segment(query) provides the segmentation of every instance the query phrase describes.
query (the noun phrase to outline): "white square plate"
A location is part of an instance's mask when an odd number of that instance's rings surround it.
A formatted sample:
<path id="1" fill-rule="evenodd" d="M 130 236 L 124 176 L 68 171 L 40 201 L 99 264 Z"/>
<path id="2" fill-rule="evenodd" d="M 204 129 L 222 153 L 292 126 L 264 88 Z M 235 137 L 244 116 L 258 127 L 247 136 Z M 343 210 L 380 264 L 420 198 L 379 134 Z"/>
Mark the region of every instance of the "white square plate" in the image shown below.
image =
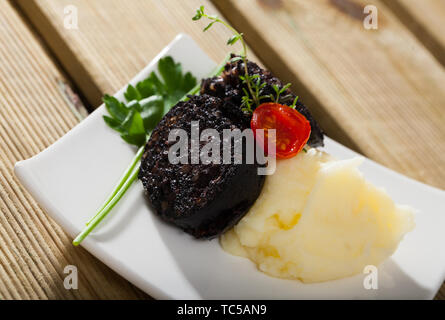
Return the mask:
<path id="1" fill-rule="evenodd" d="M 209 241 L 199 241 L 159 220 L 148 208 L 140 182 L 134 183 L 126 195 L 97 229 L 82 243 L 85 248 L 121 275 L 155 298 L 196 299 L 364 299 L 372 298 L 389 299 L 419 298 L 432 299 L 445 278 L 445 192 L 412 180 L 366 159 L 361 169 L 369 181 L 386 189 L 396 202 L 409 205 L 417 209 L 415 230 L 407 235 L 394 255 L 378 268 L 378 290 L 366 290 L 363 285 L 364 275 L 317 284 L 304 284 L 297 281 L 272 278 L 256 270 L 255 265 L 246 259 L 229 255 L 222 250 L 217 240 Z M 15 172 L 21 182 L 47 213 L 73 237 L 81 230 L 85 223 L 106 198 L 134 155 L 135 150 L 127 144 L 112 130 L 107 127 L 102 119 L 106 109 L 102 106 L 49 148 L 30 159 L 16 164 Z M 159 58 L 169 55 L 181 63 L 184 69 L 191 72 L 198 78 L 204 78 L 216 65 L 187 35 L 180 35 L 129 83 L 134 85 L 156 69 Z M 354 152 L 327 138 L 325 151 L 340 159 L 350 158 L 356 156 Z M 123 100 L 124 87 L 114 96 Z"/>

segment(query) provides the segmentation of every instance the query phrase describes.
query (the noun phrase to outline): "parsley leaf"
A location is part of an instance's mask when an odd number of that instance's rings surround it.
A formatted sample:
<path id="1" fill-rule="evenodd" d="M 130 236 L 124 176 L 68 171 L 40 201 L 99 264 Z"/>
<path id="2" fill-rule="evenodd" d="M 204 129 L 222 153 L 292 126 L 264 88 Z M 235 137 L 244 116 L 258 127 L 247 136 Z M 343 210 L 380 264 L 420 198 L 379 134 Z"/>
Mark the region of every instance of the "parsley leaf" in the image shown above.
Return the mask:
<path id="1" fill-rule="evenodd" d="M 140 147 L 144 145 L 148 136 L 165 114 L 198 83 L 196 79 L 190 72 L 184 74 L 180 63 L 176 63 L 171 56 L 160 59 L 158 66 L 158 75 L 154 71 L 145 79 L 134 86 L 130 84 L 124 94 L 127 103 L 122 102 L 111 96 L 105 95 L 103 99 L 109 115 L 104 115 L 103 118 L 106 124 L 111 128 L 119 132 L 123 140 L 130 144 Z"/>

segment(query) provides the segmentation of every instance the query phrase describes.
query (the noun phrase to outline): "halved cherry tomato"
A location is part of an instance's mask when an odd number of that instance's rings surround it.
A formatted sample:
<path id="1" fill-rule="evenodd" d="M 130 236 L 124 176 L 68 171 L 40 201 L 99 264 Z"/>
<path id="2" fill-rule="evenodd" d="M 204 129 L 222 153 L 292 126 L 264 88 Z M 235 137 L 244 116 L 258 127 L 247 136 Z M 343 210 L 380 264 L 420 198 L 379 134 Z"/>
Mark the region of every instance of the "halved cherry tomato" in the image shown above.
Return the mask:
<path id="1" fill-rule="evenodd" d="M 251 122 L 251 128 L 259 145 L 262 146 L 265 152 L 270 155 L 274 154 L 273 150 L 268 150 L 268 145 L 267 141 L 269 129 L 275 129 L 276 133 L 275 146 L 277 158 L 284 159 L 290 158 L 296 155 L 304 146 L 308 141 L 311 131 L 311 127 L 309 121 L 301 114 L 296 110 L 288 106 L 275 103 L 263 103 L 254 110 Z M 257 134 L 257 129 L 264 129 L 264 138 L 259 134 Z"/>

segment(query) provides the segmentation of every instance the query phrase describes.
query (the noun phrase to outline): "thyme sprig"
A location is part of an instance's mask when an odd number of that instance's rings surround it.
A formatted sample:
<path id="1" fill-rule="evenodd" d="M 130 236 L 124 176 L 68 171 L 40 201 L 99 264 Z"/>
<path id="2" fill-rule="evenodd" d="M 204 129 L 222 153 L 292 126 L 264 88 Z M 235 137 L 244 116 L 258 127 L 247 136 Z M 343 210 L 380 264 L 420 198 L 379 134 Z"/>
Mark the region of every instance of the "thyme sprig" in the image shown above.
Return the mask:
<path id="1" fill-rule="evenodd" d="M 209 19 L 211 21 L 203 30 L 204 32 L 210 29 L 215 23 L 220 23 L 230 30 L 233 34 L 227 41 L 227 45 L 233 45 L 240 40 L 243 49 L 241 54 L 231 59 L 230 62 L 242 60 L 244 64 L 244 75 L 239 76 L 240 79 L 248 88 L 242 88 L 244 95 L 241 99 L 241 109 L 245 112 L 252 113 L 254 109 L 259 106 L 262 100 L 269 99 L 276 103 L 282 102 L 283 103 L 288 102 L 289 104 L 294 95 L 289 94 L 284 96 L 281 95 L 292 85 L 289 83 L 280 88 L 277 84 L 272 86 L 275 92 L 275 96 L 272 94 L 262 95 L 262 90 L 267 86 L 267 82 L 262 82 L 259 74 L 249 75 L 247 64 L 247 46 L 242 33 L 240 33 L 228 23 L 222 20 L 217 15 L 209 15 L 205 13 L 205 9 L 202 4 L 196 11 L 195 17 L 191 18 L 195 21 L 205 18 Z M 298 100 L 298 95 L 293 101 L 294 102 L 289 106 L 294 109 Z"/>
<path id="2" fill-rule="evenodd" d="M 239 76 L 243 83 L 251 83 L 253 91 L 252 99 L 251 97 L 245 88 L 242 89 L 245 95 L 242 98 L 242 102 L 241 107 L 242 111 L 252 113 L 253 111 L 252 104 L 256 104 L 257 107 L 260 104 L 261 100 L 266 99 L 270 97 L 270 95 L 260 95 L 262 89 L 268 84 L 265 82 L 261 82 L 260 76 L 256 74 L 251 76 L 250 75 L 244 76 Z"/>
<path id="3" fill-rule="evenodd" d="M 276 94 L 275 98 L 274 99 L 273 95 L 270 95 L 271 100 L 275 101 L 277 103 L 279 102 L 281 94 L 285 92 L 291 85 L 292 84 L 288 83 L 280 89 L 281 88 L 277 85 L 274 85 L 272 86 Z"/>
<path id="4" fill-rule="evenodd" d="M 250 76 L 248 72 L 247 61 L 247 46 L 242 33 L 240 33 L 228 23 L 222 20 L 216 15 L 208 15 L 204 12 L 205 8 L 202 4 L 197 10 L 195 16 L 191 19 L 195 21 L 205 18 L 209 19 L 211 21 L 203 30 L 204 32 L 210 29 L 215 23 L 220 23 L 230 30 L 234 34 L 227 40 L 227 45 L 233 45 L 239 41 L 241 42 L 242 46 L 242 52 L 240 57 L 236 57 L 230 61 L 233 62 L 242 59 L 244 64 L 244 70 L 245 74 L 244 77 L 252 102 L 256 107 L 260 103 L 258 95 L 259 94 L 255 95 L 256 90 L 254 91 L 255 84 L 254 79 Z M 251 103 L 250 105 L 246 103 L 244 107 L 251 111 Z"/>
<path id="5" fill-rule="evenodd" d="M 296 97 L 293 102 L 291 106 L 290 107 L 294 109 L 296 108 L 296 105 L 299 98 L 299 96 L 296 96 Z"/>

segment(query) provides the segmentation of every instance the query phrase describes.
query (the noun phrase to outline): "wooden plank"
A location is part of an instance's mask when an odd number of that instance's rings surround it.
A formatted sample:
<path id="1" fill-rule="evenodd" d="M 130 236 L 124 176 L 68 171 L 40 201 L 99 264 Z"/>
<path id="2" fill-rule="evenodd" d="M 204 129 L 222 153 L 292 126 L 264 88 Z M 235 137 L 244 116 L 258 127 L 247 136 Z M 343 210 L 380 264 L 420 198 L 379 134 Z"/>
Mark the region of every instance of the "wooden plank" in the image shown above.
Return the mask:
<path id="1" fill-rule="evenodd" d="M 445 95 L 443 88 L 445 81 L 444 69 L 411 33 L 401 24 L 388 7 L 379 1 L 323 0 L 316 1 L 252 0 L 237 1 L 215 0 L 215 4 L 237 29 L 245 34 L 250 45 L 265 64 L 281 78 L 294 84 L 297 92 L 309 105 L 329 135 L 388 167 L 419 180 L 441 188 L 445 188 Z M 371 3 L 378 8 L 379 25 L 377 30 L 366 30 L 363 26 L 363 7 Z M 437 299 L 445 297 L 445 286 L 441 287 Z"/>
<path id="2" fill-rule="evenodd" d="M 215 61 L 221 61 L 229 50 L 225 43 L 231 34 L 221 26 L 216 26 L 203 38 L 203 23 L 193 23 L 191 19 L 197 9 L 203 2 L 211 12 L 215 12 L 213 5 L 207 1 L 198 0 L 180 1 L 134 0 L 130 1 L 112 0 L 78 0 L 74 2 L 70 0 L 18 0 L 17 2 L 45 39 L 60 61 L 93 106 L 99 106 L 103 93 L 113 93 L 124 85 L 138 72 L 153 59 L 155 55 L 179 33 L 184 32 L 192 36 Z M 76 6 L 78 14 L 78 30 L 64 29 L 64 8 L 72 3 Z"/>
<path id="3" fill-rule="evenodd" d="M 445 34 L 441 26 L 443 25 L 445 18 L 445 2 L 440 0 L 425 0 L 421 1 L 415 0 L 384 0 L 385 4 L 392 9 L 394 13 L 404 24 L 424 45 L 436 58 L 442 65 L 445 65 Z"/>
<path id="4" fill-rule="evenodd" d="M 84 250 L 72 247 L 70 238 L 43 212 L 32 198 L 21 186 L 13 174 L 13 166 L 16 161 L 31 157 L 54 142 L 70 129 L 77 124 L 79 120 L 70 108 L 66 94 L 69 90 L 68 86 L 59 87 L 67 81 L 8 1 L 0 1 L 0 202 L 0 299 L 54 299 L 134 298 L 146 296 L 112 271 Z M 66 290 L 63 285 L 64 269 L 68 264 L 77 266 L 79 274 L 79 290 Z M 78 104 L 77 114 L 82 111 Z"/>

